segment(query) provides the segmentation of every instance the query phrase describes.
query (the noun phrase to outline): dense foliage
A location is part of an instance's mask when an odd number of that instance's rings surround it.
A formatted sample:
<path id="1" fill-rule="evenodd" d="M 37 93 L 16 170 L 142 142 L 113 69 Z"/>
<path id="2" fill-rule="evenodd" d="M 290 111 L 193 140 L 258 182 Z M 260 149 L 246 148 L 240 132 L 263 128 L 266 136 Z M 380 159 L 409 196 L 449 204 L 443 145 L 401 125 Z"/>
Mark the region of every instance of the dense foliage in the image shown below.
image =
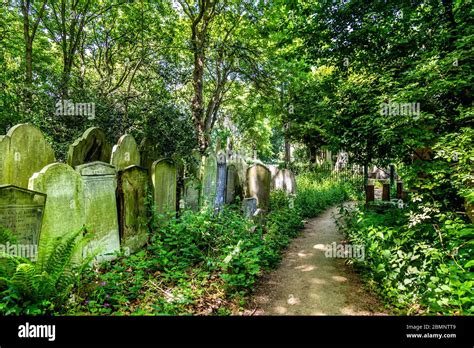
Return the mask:
<path id="1" fill-rule="evenodd" d="M 363 260 L 353 259 L 355 265 L 367 279 L 370 286 L 388 303 L 401 313 L 408 314 L 450 314 L 461 315 L 474 314 L 474 278 L 471 271 L 474 265 L 472 258 L 474 251 L 474 226 L 463 221 L 453 213 L 448 214 L 415 205 L 402 208 L 384 206 L 367 209 L 363 207 L 346 210 L 342 222 L 343 230 L 354 244 L 365 246 L 365 256 Z"/>

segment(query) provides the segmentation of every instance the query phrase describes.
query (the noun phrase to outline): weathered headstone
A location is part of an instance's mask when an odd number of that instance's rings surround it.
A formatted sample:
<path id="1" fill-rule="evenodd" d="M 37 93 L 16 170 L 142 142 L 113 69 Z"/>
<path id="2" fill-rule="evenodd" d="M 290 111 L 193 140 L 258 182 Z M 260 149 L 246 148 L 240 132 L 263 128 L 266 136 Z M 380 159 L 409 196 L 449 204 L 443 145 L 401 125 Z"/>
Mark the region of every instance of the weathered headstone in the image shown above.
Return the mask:
<path id="1" fill-rule="evenodd" d="M 91 127 L 85 131 L 83 135 L 74 142 L 69 148 L 67 156 L 67 163 L 73 167 L 84 164 L 99 161 L 109 163 L 110 161 L 112 149 L 110 144 L 107 142 L 105 133 L 99 128 L 95 127 Z"/>
<path id="2" fill-rule="evenodd" d="M 214 207 L 217 209 L 221 209 L 225 202 L 226 196 L 225 198 L 226 193 L 227 173 L 226 160 L 226 156 L 225 152 L 221 151 L 217 154 L 217 178 L 216 197 Z"/>
<path id="3" fill-rule="evenodd" d="M 235 165 L 231 164 L 232 165 L 229 165 L 227 169 L 226 202 L 227 204 L 231 204 L 235 202 L 237 196 L 242 196 L 242 185 L 239 178 L 238 171 Z"/>
<path id="4" fill-rule="evenodd" d="M 40 237 L 40 254 L 41 252 L 41 246 L 46 244 L 59 237 L 63 237 L 77 232 L 83 227 L 84 221 L 83 217 L 84 207 L 83 185 L 81 175 L 64 163 L 54 163 L 48 165 L 31 177 L 29 183 L 29 189 L 40 192 L 45 193 L 47 197 L 43 218 Z"/>
<path id="5" fill-rule="evenodd" d="M 84 221 L 87 231 L 92 233 L 92 237 L 85 248 L 83 255 L 85 256 L 91 253 L 95 254 L 96 261 L 110 260 L 116 257 L 115 253 L 120 251 L 120 244 L 116 197 L 117 179 L 115 167 L 105 162 L 93 162 L 77 166 L 76 170 L 82 177 L 84 200 Z"/>
<path id="6" fill-rule="evenodd" d="M 7 134 L 0 141 L 0 151 L 7 150 L 6 153 L 0 154 L 0 158 L 5 162 L 0 167 L 0 184 L 10 184 L 24 188 L 28 187 L 29 178 L 36 172 L 40 171 L 45 166 L 55 161 L 54 153 L 51 147 L 44 137 L 41 131 L 36 127 L 30 124 L 20 124 L 11 128 Z"/>
<path id="7" fill-rule="evenodd" d="M 282 190 L 288 193 L 289 194 L 296 194 L 296 180 L 294 175 L 290 170 L 286 169 L 281 169 L 275 174 L 272 180 L 272 189 L 277 190 Z"/>
<path id="8" fill-rule="evenodd" d="M 217 159 L 215 155 L 211 153 L 204 159 L 202 179 L 202 201 L 204 205 L 213 204 L 216 197 L 217 179 Z"/>
<path id="9" fill-rule="evenodd" d="M 131 253 L 136 252 L 146 244 L 148 239 L 146 197 L 149 179 L 147 170 L 138 166 L 130 166 L 118 172 L 117 199 L 118 211 L 121 245 L 124 249 L 128 248 Z"/>
<path id="10" fill-rule="evenodd" d="M 117 170 L 122 170 L 133 165 L 140 166 L 140 154 L 135 140 L 133 136 L 127 134 L 120 137 L 120 138 L 117 144 L 113 147 L 111 156 L 110 163 L 115 166 Z"/>
<path id="11" fill-rule="evenodd" d="M 153 163 L 152 170 L 152 177 L 154 196 L 154 202 L 156 207 L 156 211 L 161 214 L 176 211 L 176 198 L 177 176 L 177 170 L 172 160 L 168 159 L 161 159 Z"/>
<path id="12" fill-rule="evenodd" d="M 244 216 L 247 218 L 252 218 L 257 210 L 257 199 L 254 197 L 248 197 L 250 198 L 245 198 L 243 202 L 244 210 Z"/>
<path id="13" fill-rule="evenodd" d="M 263 165 L 259 164 L 255 164 L 247 170 L 247 194 L 249 197 L 253 197 L 257 198 L 257 207 L 267 212 L 269 209 L 270 199 L 271 174 L 268 168 Z"/>
<path id="14" fill-rule="evenodd" d="M 199 211 L 200 198 L 200 194 L 201 184 L 198 178 L 185 178 L 184 195 L 184 200 L 185 208 L 195 211 Z"/>
<path id="15" fill-rule="evenodd" d="M 0 227 L 9 229 L 13 234 L 16 239 L 17 244 L 25 248 L 29 251 L 34 249 L 37 250 L 38 246 L 42 220 L 46 199 L 46 194 L 26 189 L 11 185 L 0 185 Z"/>

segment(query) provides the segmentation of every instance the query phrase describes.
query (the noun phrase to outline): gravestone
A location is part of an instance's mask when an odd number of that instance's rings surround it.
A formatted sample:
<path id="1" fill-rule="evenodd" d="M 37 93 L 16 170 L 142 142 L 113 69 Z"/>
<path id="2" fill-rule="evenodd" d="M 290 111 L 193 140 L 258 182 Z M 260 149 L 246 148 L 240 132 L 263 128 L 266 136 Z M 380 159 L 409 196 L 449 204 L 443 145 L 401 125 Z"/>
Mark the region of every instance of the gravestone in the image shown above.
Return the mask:
<path id="1" fill-rule="evenodd" d="M 115 167 L 107 163 L 97 161 L 77 166 L 76 170 L 82 177 L 84 201 L 84 222 L 88 233 L 92 233 L 92 237 L 84 249 L 83 256 L 88 256 L 90 252 L 96 254 L 95 258 L 98 262 L 105 260 L 111 260 L 116 257 L 115 253 L 120 251 L 120 245 L 116 198 L 117 180 Z"/>
<path id="2" fill-rule="evenodd" d="M 282 190 L 289 194 L 296 194 L 296 180 L 294 175 L 290 170 L 286 169 L 281 169 L 276 173 L 272 180 L 272 189 L 277 190 Z"/>
<path id="3" fill-rule="evenodd" d="M 126 168 L 133 165 L 140 166 L 140 154 L 135 140 L 133 136 L 127 134 L 120 137 L 120 138 L 117 144 L 113 147 L 111 156 L 110 163 L 115 166 L 118 171 Z"/>
<path id="4" fill-rule="evenodd" d="M 51 147 L 44 137 L 41 131 L 36 127 L 30 124 L 20 124 L 11 128 L 7 134 L 0 142 L 0 151 L 8 150 L 0 156 L 3 162 L 0 168 L 0 184 L 9 184 L 24 188 L 28 188 L 29 179 L 34 173 L 39 171 L 47 165 L 55 161 L 54 153 Z"/>
<path id="5" fill-rule="evenodd" d="M 244 210 L 244 216 L 247 218 L 253 218 L 253 217 L 257 210 L 257 200 L 255 197 L 251 197 L 249 198 L 245 198 L 243 202 Z"/>
<path id="6" fill-rule="evenodd" d="M 382 200 L 385 201 L 390 201 L 390 184 L 388 183 L 383 183 L 382 196 Z"/>
<path id="7" fill-rule="evenodd" d="M 200 190 L 201 186 L 199 179 L 190 177 L 184 180 L 185 184 L 184 189 L 184 200 L 185 208 L 194 211 L 198 211 L 199 209 Z"/>
<path id="8" fill-rule="evenodd" d="M 127 248 L 132 253 L 138 251 L 147 243 L 148 237 L 146 199 L 146 195 L 149 180 L 147 170 L 138 166 L 130 166 L 118 172 L 117 197 L 118 216 L 119 222 L 120 240 L 122 248 Z"/>
<path id="9" fill-rule="evenodd" d="M 107 142 L 105 133 L 99 128 L 95 127 L 91 127 L 85 131 L 83 135 L 74 142 L 69 148 L 67 156 L 67 163 L 73 167 L 84 164 L 99 161 L 109 163 L 110 161 L 112 148 L 108 142 Z"/>
<path id="10" fill-rule="evenodd" d="M 42 219 L 45 207 L 46 197 L 44 193 L 37 192 L 11 185 L 0 185 L 0 227 L 9 229 L 14 235 L 17 244 L 30 248 L 31 247 L 37 249 L 38 247 Z"/>
<path id="11" fill-rule="evenodd" d="M 153 163 L 152 170 L 152 178 L 154 197 L 154 202 L 158 213 L 162 214 L 176 211 L 176 199 L 177 177 L 177 170 L 172 160 L 168 159 L 161 159 Z"/>
<path id="12" fill-rule="evenodd" d="M 270 197 L 271 175 L 270 170 L 263 165 L 259 164 L 256 164 L 247 169 L 247 195 L 250 197 L 255 197 L 257 200 L 257 207 L 267 212 L 269 209 L 270 201 Z"/>
<path id="13" fill-rule="evenodd" d="M 225 202 L 226 196 L 225 198 L 226 192 L 227 175 L 226 160 L 226 156 L 225 152 L 221 151 L 217 154 L 217 178 L 216 197 L 214 205 L 216 209 L 221 209 Z"/>
<path id="14" fill-rule="evenodd" d="M 227 171 L 226 197 L 226 204 L 230 204 L 234 203 L 237 195 L 241 194 L 241 189 L 237 170 L 236 165 L 232 164 L 228 166 Z"/>
<path id="15" fill-rule="evenodd" d="M 209 154 L 204 160 L 203 168 L 202 181 L 202 201 L 204 205 L 213 204 L 216 197 L 217 177 L 217 157 L 213 154 Z"/>
<path id="16" fill-rule="evenodd" d="M 45 193 L 47 196 L 41 228 L 40 239 L 40 254 L 43 245 L 47 244 L 59 237 L 63 237 L 77 232 L 83 227 L 84 221 L 83 217 L 84 205 L 83 185 L 81 176 L 76 171 L 66 164 L 60 163 L 54 163 L 46 166 L 41 171 L 34 174 L 29 181 L 29 189 L 40 192 Z"/>

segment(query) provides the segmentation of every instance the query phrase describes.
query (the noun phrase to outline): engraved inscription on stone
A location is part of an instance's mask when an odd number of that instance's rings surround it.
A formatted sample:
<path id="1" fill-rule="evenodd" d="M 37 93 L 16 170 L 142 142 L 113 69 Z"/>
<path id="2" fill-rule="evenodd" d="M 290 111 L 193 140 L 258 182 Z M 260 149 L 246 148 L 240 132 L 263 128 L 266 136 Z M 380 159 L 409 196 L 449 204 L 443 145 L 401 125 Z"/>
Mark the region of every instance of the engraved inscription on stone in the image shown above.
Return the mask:
<path id="1" fill-rule="evenodd" d="M 11 230 L 16 239 L 16 243 L 23 244 L 38 245 L 40 231 L 46 196 L 41 193 L 24 189 L 11 185 L 0 186 L 0 226 Z"/>

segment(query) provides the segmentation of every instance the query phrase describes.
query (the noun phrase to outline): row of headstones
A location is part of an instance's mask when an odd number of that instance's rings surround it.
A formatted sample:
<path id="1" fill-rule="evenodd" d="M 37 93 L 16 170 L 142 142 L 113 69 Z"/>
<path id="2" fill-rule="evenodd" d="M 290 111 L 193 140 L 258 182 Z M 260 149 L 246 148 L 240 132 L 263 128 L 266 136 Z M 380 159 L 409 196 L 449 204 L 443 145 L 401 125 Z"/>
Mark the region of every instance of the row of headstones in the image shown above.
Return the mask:
<path id="1" fill-rule="evenodd" d="M 2 160 L 0 170 L 0 185 L 0 225 L 13 229 L 20 244 L 36 245 L 49 242 L 53 238 L 78 230 L 85 226 L 93 235 L 92 241 L 83 249 L 85 253 L 98 251 L 98 259 L 110 258 L 122 247 L 134 252 L 142 247 L 147 241 L 147 210 L 145 204 L 147 188 L 152 185 L 155 209 L 159 213 L 176 212 L 177 169 L 172 160 L 168 159 L 150 161 L 150 156 L 142 153 L 142 161 L 147 168 L 140 167 L 140 153 L 133 137 L 129 135 L 122 136 L 113 148 L 107 143 L 104 132 L 94 127 L 89 129 L 69 147 L 67 164 L 56 163 L 53 150 L 37 127 L 27 124 L 14 126 L 6 136 L 0 137 L 0 156 Z M 224 203 L 233 203 L 237 196 L 245 197 L 254 204 L 256 209 L 268 211 L 270 187 L 295 193 L 294 175 L 286 170 L 269 169 L 259 163 L 248 168 L 243 157 L 237 154 L 227 155 L 221 152 L 216 156 L 211 154 L 201 160 L 202 165 L 194 171 L 196 175 L 185 179 L 184 194 L 184 204 L 187 208 L 196 209 L 203 205 L 210 204 L 220 208 Z"/>
<path id="2" fill-rule="evenodd" d="M 153 186 L 155 208 L 160 213 L 175 210 L 176 170 L 171 160 L 164 159 L 153 162 L 151 167 L 152 175 L 150 180 L 147 169 L 140 167 L 140 154 L 134 138 L 129 135 L 122 136 L 113 148 L 107 144 L 104 132 L 97 128 L 90 128 L 69 147 L 67 163 L 54 163 L 55 157 L 52 149 L 39 129 L 29 124 L 22 124 L 12 128 L 7 135 L 0 138 L 0 155 L 2 160 L 0 174 L 0 225 L 13 231 L 18 243 L 25 246 L 32 245 L 40 245 L 66 233 L 77 231 L 84 227 L 93 234 L 91 241 L 83 249 L 84 255 L 90 251 L 97 252 L 99 259 L 111 257 L 122 247 L 132 252 L 142 247 L 147 242 L 147 210 L 145 205 L 146 195 L 150 181 Z"/>

